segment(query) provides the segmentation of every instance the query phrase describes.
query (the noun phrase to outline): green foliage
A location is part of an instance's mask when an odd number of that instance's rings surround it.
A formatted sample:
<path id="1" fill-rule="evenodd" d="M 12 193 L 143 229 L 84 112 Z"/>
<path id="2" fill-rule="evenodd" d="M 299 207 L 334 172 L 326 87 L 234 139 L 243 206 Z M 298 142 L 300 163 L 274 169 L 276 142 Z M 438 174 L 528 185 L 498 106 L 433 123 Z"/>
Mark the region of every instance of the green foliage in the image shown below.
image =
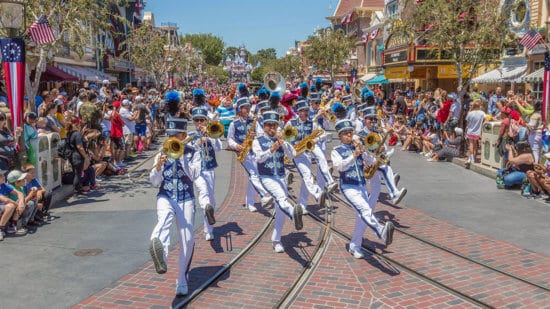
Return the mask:
<path id="1" fill-rule="evenodd" d="M 202 51 L 203 55 L 203 59 L 206 64 L 213 65 L 219 65 L 223 59 L 223 52 L 225 44 L 221 38 L 208 33 L 209 34 L 187 34 L 180 39 L 183 46 L 186 42 L 190 42 L 192 45 L 192 47 Z"/>
<path id="2" fill-rule="evenodd" d="M 393 25 L 393 32 L 408 35 L 415 38 L 417 45 L 432 45 L 442 47 L 450 62 L 456 63 L 458 72 L 462 72 L 467 65 L 472 76 L 482 65 L 493 63 L 498 59 L 498 53 L 502 48 L 508 32 L 508 24 L 506 20 L 506 9 L 501 12 L 499 10 L 499 0 L 471 0 L 453 1 L 425 0 L 420 4 L 409 1 L 410 6 L 403 11 L 402 22 L 390 21 Z M 459 87 L 466 85 L 470 81 L 461 79 L 463 74 L 459 74 Z"/>
<path id="3" fill-rule="evenodd" d="M 348 57 L 354 45 L 353 41 L 340 29 L 335 31 L 329 28 L 330 29 L 320 29 L 315 34 L 308 38 L 309 45 L 305 50 L 305 56 L 310 64 L 312 64 L 316 66 L 318 70 L 326 70 L 331 72 L 331 79 L 334 75 L 334 71 L 339 69 L 343 64 L 344 60 Z"/>
<path id="4" fill-rule="evenodd" d="M 181 61 L 182 57 L 178 57 L 176 52 L 174 50 L 170 55 L 169 50 L 165 49 L 165 46 L 168 42 L 167 37 L 157 30 L 148 25 L 143 25 L 142 27 L 133 30 L 128 37 L 126 43 L 129 48 L 132 63 L 154 76 L 157 83 L 164 79 L 167 73 L 175 68 L 180 66 L 179 61 Z M 168 58 L 170 58 L 171 62 L 169 66 L 168 62 Z"/>
<path id="5" fill-rule="evenodd" d="M 268 61 L 265 66 L 265 72 L 274 71 L 278 72 L 286 78 L 293 78 L 302 75 L 302 64 L 299 57 L 295 55 L 285 55 L 284 57 L 273 60 Z"/>
<path id="6" fill-rule="evenodd" d="M 257 82 L 263 82 L 263 79 L 265 75 L 266 71 L 264 67 L 256 67 L 251 73 L 251 80 Z"/>
<path id="7" fill-rule="evenodd" d="M 227 72 L 220 66 L 207 65 L 205 70 L 205 74 L 210 78 L 213 78 L 217 79 L 218 83 L 225 83 L 229 81 L 229 73 Z"/>

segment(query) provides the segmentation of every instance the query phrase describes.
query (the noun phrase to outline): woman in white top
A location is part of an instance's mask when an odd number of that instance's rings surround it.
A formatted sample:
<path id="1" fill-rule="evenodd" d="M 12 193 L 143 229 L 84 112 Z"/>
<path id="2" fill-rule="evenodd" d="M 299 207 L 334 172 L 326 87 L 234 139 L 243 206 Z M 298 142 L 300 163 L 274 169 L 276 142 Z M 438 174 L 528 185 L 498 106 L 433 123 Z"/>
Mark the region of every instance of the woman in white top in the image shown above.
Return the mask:
<path id="1" fill-rule="evenodd" d="M 478 147 L 478 143 L 481 137 L 482 124 L 485 119 L 485 112 L 481 108 L 482 105 L 481 100 L 477 99 L 471 103 L 471 108 L 466 117 L 467 125 L 467 132 L 466 137 L 469 142 L 468 159 L 466 163 L 467 169 L 471 163 L 475 163 L 475 157 L 476 151 Z"/>

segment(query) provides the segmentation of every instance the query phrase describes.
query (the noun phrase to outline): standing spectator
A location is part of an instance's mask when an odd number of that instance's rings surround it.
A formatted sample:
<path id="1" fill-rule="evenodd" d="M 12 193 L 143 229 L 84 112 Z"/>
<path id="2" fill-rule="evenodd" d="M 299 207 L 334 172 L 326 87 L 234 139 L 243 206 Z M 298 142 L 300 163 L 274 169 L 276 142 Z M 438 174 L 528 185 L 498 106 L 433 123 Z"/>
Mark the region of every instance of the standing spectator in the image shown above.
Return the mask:
<path id="1" fill-rule="evenodd" d="M 452 104 L 452 101 L 447 98 L 447 92 L 443 90 L 443 91 L 440 92 L 439 99 L 439 109 L 437 113 L 437 121 L 436 128 L 439 130 L 444 130 L 445 128 L 446 127 L 442 127 L 449 117 L 450 112 L 450 108 Z M 436 101 L 437 103 L 437 98 Z"/>
<path id="2" fill-rule="evenodd" d="M 79 94 L 78 99 L 76 105 L 76 114 L 75 112 L 76 117 L 80 117 L 80 113 L 79 112 L 81 107 L 87 100 L 88 96 L 85 91 L 81 91 Z"/>
<path id="3" fill-rule="evenodd" d="M 396 98 L 394 101 L 393 113 L 396 115 L 405 115 L 407 108 L 407 104 L 404 97 L 403 93 L 398 90 L 395 92 Z"/>
<path id="4" fill-rule="evenodd" d="M 57 112 L 57 107 L 55 103 L 51 102 L 53 103 L 48 103 L 44 108 L 44 115 L 41 116 L 46 118 L 46 125 L 45 130 L 51 132 L 57 132 L 59 133 L 61 129 L 61 125 L 58 122 L 55 116 L 56 110 Z"/>
<path id="5" fill-rule="evenodd" d="M 454 93 L 452 93 L 447 96 L 448 101 L 447 102 L 451 101 L 451 104 L 449 108 L 449 113 L 447 118 L 444 124 L 445 131 L 447 134 L 451 134 L 454 130 L 457 127 L 461 112 L 461 106 L 457 99 L 457 95 Z"/>
<path id="6" fill-rule="evenodd" d="M 126 157 L 129 156 L 133 158 L 137 156 L 133 151 L 133 134 L 135 131 L 135 125 L 136 115 L 132 113 L 131 108 L 132 101 L 125 99 L 122 102 L 122 106 L 120 109 L 119 113 L 124 123 L 123 132 L 124 134 L 125 152 Z"/>
<path id="7" fill-rule="evenodd" d="M 25 115 L 25 121 L 23 133 L 24 135 L 24 143 L 27 150 L 27 161 L 31 164 L 36 165 L 36 151 L 32 145 L 32 141 L 38 138 L 38 134 L 36 130 L 36 125 L 37 117 L 36 113 L 32 112 L 27 112 Z"/>
<path id="8" fill-rule="evenodd" d="M 489 114 L 493 117 L 497 116 L 498 110 L 496 103 L 500 100 L 504 98 L 504 96 L 502 96 L 502 91 L 501 87 L 497 87 L 495 90 L 495 92 L 490 98 L 488 104 L 488 114 Z"/>
<path id="9" fill-rule="evenodd" d="M 68 122 L 65 121 L 69 121 L 65 118 L 65 103 L 63 99 L 57 98 L 54 102 L 56 105 L 56 110 L 54 114 L 54 116 L 61 127 L 59 132 L 60 136 L 62 139 L 66 138 L 67 133 L 65 127 Z"/>
<path id="10" fill-rule="evenodd" d="M 469 143 L 468 158 L 466 165 L 467 169 L 471 163 L 475 163 L 475 156 L 478 148 L 478 144 L 481 137 L 482 125 L 485 118 L 485 112 L 481 110 L 482 104 L 481 100 L 477 99 L 471 103 L 471 109 L 468 113 L 466 117 L 467 125 L 467 133 L 466 137 Z"/>
<path id="11" fill-rule="evenodd" d="M 535 109 L 534 113 L 532 113 L 530 117 L 527 126 L 528 132 L 528 140 L 533 153 L 535 163 L 540 163 L 540 158 L 542 147 L 542 132 L 544 125 L 541 118 L 540 111 L 541 102 L 537 101 L 534 105 Z"/>
<path id="12" fill-rule="evenodd" d="M 227 97 L 223 97 L 221 100 L 221 105 L 216 109 L 216 113 L 219 115 L 219 119 L 222 124 L 223 124 L 225 129 L 224 136 L 225 137 L 227 137 L 229 126 L 233 120 L 236 114 L 235 109 L 233 106 L 231 99 Z"/>
<path id="13" fill-rule="evenodd" d="M 125 148 L 123 128 L 124 126 L 124 122 L 119 113 L 121 106 L 121 101 L 116 101 L 112 103 L 113 108 L 111 116 L 111 128 L 110 132 L 111 144 L 111 152 L 113 160 L 113 164 L 117 167 L 124 167 L 127 165 L 122 162 L 124 156 Z"/>
<path id="14" fill-rule="evenodd" d="M 90 158 L 86 150 L 87 145 L 85 144 L 85 140 L 80 130 L 80 123 L 73 123 L 68 126 L 68 135 L 70 146 L 73 150 L 72 157 L 70 158 L 70 162 L 74 174 L 73 183 L 74 192 L 82 194 L 83 193 L 87 193 L 89 191 L 89 187 L 83 186 L 84 176 L 84 171 L 87 170 L 90 164 Z"/>
<path id="15" fill-rule="evenodd" d="M 0 112 L 0 170 L 9 170 L 12 165 L 13 165 L 15 157 L 15 139 L 8 127 L 6 125 L 6 115 L 2 112 Z"/>
<path id="16" fill-rule="evenodd" d="M 146 136 L 147 130 L 147 119 L 150 113 L 149 109 L 147 107 L 143 102 L 143 100 L 139 95 L 136 99 L 136 109 L 134 113 L 135 120 L 134 141 L 135 146 L 138 153 L 141 153 L 144 148 L 146 149 L 148 148 Z"/>

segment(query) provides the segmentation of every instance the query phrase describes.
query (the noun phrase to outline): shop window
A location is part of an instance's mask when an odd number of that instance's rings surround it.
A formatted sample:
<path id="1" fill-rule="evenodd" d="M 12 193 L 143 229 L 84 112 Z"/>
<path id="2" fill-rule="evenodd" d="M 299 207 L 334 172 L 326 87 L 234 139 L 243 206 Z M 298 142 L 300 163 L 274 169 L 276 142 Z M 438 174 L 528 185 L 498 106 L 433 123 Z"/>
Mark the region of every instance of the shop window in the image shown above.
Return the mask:
<path id="1" fill-rule="evenodd" d="M 542 98 L 543 86 L 542 88 L 543 84 L 542 82 L 538 82 L 536 83 L 532 83 L 531 86 L 532 87 L 531 89 L 532 93 L 535 97 L 536 99 L 540 99 Z"/>

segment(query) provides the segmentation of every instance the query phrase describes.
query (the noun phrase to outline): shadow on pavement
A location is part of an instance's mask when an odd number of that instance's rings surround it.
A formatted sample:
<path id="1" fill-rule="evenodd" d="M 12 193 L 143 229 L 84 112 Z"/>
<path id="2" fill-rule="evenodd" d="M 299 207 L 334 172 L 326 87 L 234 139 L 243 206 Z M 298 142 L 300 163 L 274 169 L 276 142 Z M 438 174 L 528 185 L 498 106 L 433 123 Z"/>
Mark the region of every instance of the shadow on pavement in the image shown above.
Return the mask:
<path id="1" fill-rule="evenodd" d="M 244 235 L 242 228 L 235 222 L 228 222 L 223 225 L 218 227 L 214 227 L 213 234 L 214 232 L 214 239 L 210 242 L 212 247 L 216 253 L 220 253 L 225 251 L 228 252 L 233 250 L 232 239 L 232 235 Z M 225 244 L 225 248 L 224 250 L 223 244 Z"/>
<path id="2" fill-rule="evenodd" d="M 308 246 L 314 248 L 314 245 L 312 244 L 312 240 L 308 237 L 306 232 L 294 232 L 287 235 L 281 237 L 281 241 L 285 249 L 285 251 L 291 258 L 295 260 L 304 267 L 309 266 L 311 259 L 310 254 L 305 250 Z"/>

